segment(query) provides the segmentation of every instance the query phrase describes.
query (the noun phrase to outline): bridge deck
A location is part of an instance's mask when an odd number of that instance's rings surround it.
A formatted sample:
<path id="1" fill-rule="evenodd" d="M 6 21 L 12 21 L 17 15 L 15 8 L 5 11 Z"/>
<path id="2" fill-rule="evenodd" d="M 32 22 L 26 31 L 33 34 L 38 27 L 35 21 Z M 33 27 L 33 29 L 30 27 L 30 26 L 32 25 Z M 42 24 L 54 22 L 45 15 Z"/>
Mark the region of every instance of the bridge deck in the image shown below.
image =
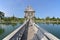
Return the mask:
<path id="1" fill-rule="evenodd" d="M 48 40 L 38 29 L 36 26 L 30 25 L 28 29 L 28 31 L 27 40 Z"/>
<path id="2" fill-rule="evenodd" d="M 38 28 L 38 25 L 34 23 L 31 22 L 33 21 L 29 21 L 29 20 L 25 22 L 22 26 L 18 28 L 9 35 L 2 40 L 50 40 L 48 39 L 53 40 L 60 40 L 58 38 L 44 30 L 42 28 Z"/>
<path id="3" fill-rule="evenodd" d="M 35 32 L 33 28 L 35 27 L 33 26 L 29 26 L 28 31 L 28 35 L 27 40 L 32 40 L 34 36 Z"/>

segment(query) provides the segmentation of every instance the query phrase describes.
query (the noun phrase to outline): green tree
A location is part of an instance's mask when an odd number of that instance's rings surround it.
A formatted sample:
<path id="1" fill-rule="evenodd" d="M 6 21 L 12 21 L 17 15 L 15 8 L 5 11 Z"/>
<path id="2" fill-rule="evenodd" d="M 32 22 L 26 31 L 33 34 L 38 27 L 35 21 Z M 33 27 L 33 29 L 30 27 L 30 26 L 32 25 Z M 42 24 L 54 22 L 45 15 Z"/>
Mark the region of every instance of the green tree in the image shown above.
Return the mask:
<path id="1" fill-rule="evenodd" d="M 52 17 L 51 20 L 56 21 L 56 18 L 54 17 Z"/>
<path id="2" fill-rule="evenodd" d="M 4 13 L 0 11 L 0 19 L 3 19 L 4 17 Z"/>
<path id="3" fill-rule="evenodd" d="M 50 20 L 50 17 L 48 16 L 44 19 L 49 20 Z"/>

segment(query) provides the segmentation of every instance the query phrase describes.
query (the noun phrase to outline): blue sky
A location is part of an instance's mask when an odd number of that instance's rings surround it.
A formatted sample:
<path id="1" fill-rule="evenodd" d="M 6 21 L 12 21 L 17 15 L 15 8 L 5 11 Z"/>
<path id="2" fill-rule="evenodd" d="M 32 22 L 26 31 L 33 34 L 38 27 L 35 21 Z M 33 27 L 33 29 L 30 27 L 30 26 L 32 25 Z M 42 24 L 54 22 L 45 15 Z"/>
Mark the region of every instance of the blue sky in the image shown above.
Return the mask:
<path id="1" fill-rule="evenodd" d="M 6 17 L 9 16 L 13 16 L 13 14 L 17 17 L 21 17 L 19 18 L 24 17 L 24 12 L 25 8 L 29 5 L 31 5 L 36 12 L 35 13 L 36 18 L 37 17 L 44 18 L 48 16 L 51 17 L 55 16 L 53 17 L 60 17 L 60 0 L 0 0 L 0 11 L 4 12 Z"/>

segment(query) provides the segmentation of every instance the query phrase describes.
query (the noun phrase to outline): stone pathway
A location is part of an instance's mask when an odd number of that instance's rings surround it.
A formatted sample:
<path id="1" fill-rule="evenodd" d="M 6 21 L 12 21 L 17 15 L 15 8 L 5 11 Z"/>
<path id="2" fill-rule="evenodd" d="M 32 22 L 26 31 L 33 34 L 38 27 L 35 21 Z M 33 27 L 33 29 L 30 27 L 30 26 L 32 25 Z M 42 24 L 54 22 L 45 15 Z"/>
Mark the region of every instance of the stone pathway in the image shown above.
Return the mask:
<path id="1" fill-rule="evenodd" d="M 32 40 L 34 36 L 35 32 L 33 28 L 33 26 L 29 26 L 28 31 L 28 33 L 27 38 L 28 36 L 27 40 Z"/>

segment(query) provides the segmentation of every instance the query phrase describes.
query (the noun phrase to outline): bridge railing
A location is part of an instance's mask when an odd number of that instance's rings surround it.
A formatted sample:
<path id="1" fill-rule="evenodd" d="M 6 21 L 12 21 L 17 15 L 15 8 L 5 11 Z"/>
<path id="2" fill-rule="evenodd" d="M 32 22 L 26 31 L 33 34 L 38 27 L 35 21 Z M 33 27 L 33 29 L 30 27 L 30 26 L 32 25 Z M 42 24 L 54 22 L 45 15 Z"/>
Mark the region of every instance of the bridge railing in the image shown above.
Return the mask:
<path id="1" fill-rule="evenodd" d="M 2 40 L 12 40 L 10 39 L 14 40 L 18 40 L 19 39 L 17 37 L 18 36 L 16 36 L 15 35 L 18 35 L 17 34 L 18 31 L 20 35 L 19 40 L 20 40 L 25 29 L 26 23 L 28 24 L 29 20 L 26 21 L 18 28 L 8 35 Z M 15 36 L 15 37 L 16 38 L 17 38 L 17 39 L 14 39 L 11 38 L 15 38 L 13 37 Z"/>
<path id="2" fill-rule="evenodd" d="M 49 40 L 60 40 L 60 39 L 55 36 L 52 34 L 48 32 L 42 28 L 37 25 L 38 24 L 33 23 L 41 32 L 42 34 L 46 36 Z"/>

